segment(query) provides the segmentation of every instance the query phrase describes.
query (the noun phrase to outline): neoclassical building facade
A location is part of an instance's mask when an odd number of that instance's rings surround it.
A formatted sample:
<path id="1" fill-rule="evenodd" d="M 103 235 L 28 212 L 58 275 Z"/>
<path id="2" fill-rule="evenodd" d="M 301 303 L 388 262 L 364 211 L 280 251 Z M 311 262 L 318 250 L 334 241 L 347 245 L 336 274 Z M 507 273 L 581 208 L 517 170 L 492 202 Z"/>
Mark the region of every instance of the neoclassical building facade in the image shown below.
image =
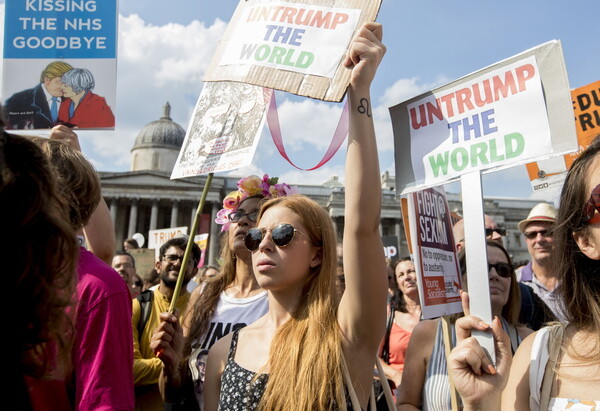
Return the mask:
<path id="1" fill-rule="evenodd" d="M 140 132 L 131 151 L 131 172 L 100 172 L 103 196 L 110 209 L 116 232 L 117 244 L 136 233 L 141 233 L 146 239 L 150 230 L 187 226 L 191 227 L 206 180 L 206 176 L 172 180 L 170 176 L 185 136 L 185 130 L 170 118 L 170 107 L 167 102 L 161 118 L 146 125 Z M 524 239 L 517 227 L 518 222 L 526 217 L 537 201 L 511 198 L 484 198 L 484 211 L 493 217 L 500 226 L 508 231 L 503 243 L 516 262 L 530 259 Z M 221 209 L 223 197 L 236 189 L 237 178 L 214 176 L 202 212 L 197 234 L 209 233 L 206 262 L 215 265 L 219 256 L 219 242 L 220 226 L 214 222 L 217 212 Z M 383 201 L 380 230 L 383 237 L 396 237 L 400 256 L 409 255 L 400 206 L 395 189 L 395 178 L 387 173 L 382 174 Z M 343 233 L 344 217 L 344 188 L 335 175 L 321 185 L 300 185 L 299 192 L 316 200 L 331 216 L 339 236 Z M 450 210 L 462 215 L 462 203 L 459 194 L 447 193 Z"/>

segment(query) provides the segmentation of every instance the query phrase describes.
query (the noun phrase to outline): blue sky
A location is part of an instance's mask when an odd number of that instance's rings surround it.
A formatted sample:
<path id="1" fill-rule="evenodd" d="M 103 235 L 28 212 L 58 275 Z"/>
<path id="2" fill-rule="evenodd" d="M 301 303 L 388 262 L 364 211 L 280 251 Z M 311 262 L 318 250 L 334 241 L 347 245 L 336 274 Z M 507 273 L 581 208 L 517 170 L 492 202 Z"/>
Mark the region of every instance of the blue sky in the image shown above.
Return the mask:
<path id="1" fill-rule="evenodd" d="M 576 88 L 600 79 L 600 57 L 598 53 L 597 17 L 600 13 L 600 2 L 593 0 L 570 2 L 550 0 L 492 2 L 488 1 L 417 1 L 384 0 L 377 20 L 384 24 L 384 41 L 389 48 L 372 87 L 374 114 L 380 150 L 380 169 L 394 174 L 393 143 L 388 107 L 433 88 L 552 39 L 561 39 L 571 88 Z M 202 79 L 215 46 L 238 2 L 230 0 L 122 0 L 120 4 L 117 109 L 117 127 L 114 133 L 82 133 L 84 150 L 100 171 L 125 171 L 129 169 L 129 153 L 138 132 L 146 124 L 159 118 L 166 100 L 172 105 L 172 118 L 186 128 L 202 86 Z M 280 119 L 286 148 L 293 161 L 305 168 L 312 167 L 321 159 L 336 126 L 341 105 L 294 97 L 281 93 L 278 97 Z M 229 174 L 246 175 L 250 173 L 278 175 L 286 182 L 320 184 L 334 174 L 343 179 L 344 145 L 329 164 L 314 172 L 302 172 L 295 169 L 279 156 L 269 134 L 265 129 L 252 166 Z M 512 169 L 483 176 L 484 195 L 529 198 L 532 193 L 523 165 Z M 454 183 L 448 189 L 456 192 L 460 187 Z M 552 192 L 541 196 L 551 201 Z M 3 22 L 4 1 L 0 1 Z"/>

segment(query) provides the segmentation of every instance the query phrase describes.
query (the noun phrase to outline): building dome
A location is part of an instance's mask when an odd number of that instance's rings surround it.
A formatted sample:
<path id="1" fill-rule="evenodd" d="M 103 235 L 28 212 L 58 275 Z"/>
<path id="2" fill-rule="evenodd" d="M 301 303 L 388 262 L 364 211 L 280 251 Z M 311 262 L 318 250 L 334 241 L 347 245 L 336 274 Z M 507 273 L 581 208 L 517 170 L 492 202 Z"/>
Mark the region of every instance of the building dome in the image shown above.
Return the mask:
<path id="1" fill-rule="evenodd" d="M 183 143 L 185 135 L 185 130 L 178 124 L 172 121 L 170 114 L 171 105 L 167 102 L 164 107 L 164 112 L 161 118 L 146 125 L 139 133 L 133 146 L 132 151 L 139 148 L 158 147 L 180 149 Z"/>
<path id="2" fill-rule="evenodd" d="M 171 172 L 177 158 L 185 137 L 185 129 L 178 124 L 172 121 L 170 114 L 171 105 L 167 102 L 164 107 L 164 112 L 161 118 L 146 125 L 139 133 L 131 150 L 131 171 L 150 170 L 155 170 Z"/>

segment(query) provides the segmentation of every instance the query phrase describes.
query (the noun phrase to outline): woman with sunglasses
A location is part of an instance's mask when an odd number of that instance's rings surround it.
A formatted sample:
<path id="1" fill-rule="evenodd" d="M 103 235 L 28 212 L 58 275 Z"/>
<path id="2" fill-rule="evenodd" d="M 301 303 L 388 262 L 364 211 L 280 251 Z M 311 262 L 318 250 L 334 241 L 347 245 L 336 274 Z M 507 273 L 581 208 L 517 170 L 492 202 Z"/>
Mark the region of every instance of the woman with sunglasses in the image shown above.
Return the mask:
<path id="1" fill-rule="evenodd" d="M 260 319 L 218 341 L 210 350 L 205 387 L 205 409 L 284 410 L 323 410 L 346 407 L 346 393 L 355 399 L 353 409 L 365 408 L 371 390 L 376 353 L 384 331 L 387 282 L 382 242 L 379 232 L 381 197 L 377 151 L 371 108 L 370 85 L 385 51 L 381 42 L 382 30 L 380 23 L 368 23 L 360 28 L 346 59 L 346 66 L 352 68 L 349 90 L 350 124 L 346 165 L 345 206 L 345 221 L 343 241 L 344 269 L 346 289 L 338 304 L 335 286 L 337 252 L 335 231 L 330 216 L 319 204 L 304 196 L 292 196 L 270 200 L 261 206 L 256 228 L 249 230 L 245 240 L 246 246 L 252 253 L 253 268 L 258 282 L 269 293 L 269 312 Z M 344 368 L 348 371 L 346 385 L 344 381 Z"/>
<path id="2" fill-rule="evenodd" d="M 257 176 L 249 176 L 238 181 L 238 190 L 232 192 L 223 200 L 223 209 L 217 213 L 216 223 L 221 224 L 223 233 L 221 247 L 222 268 L 220 273 L 203 287 L 195 287 L 187 311 L 184 315 L 181 328 L 176 317 L 167 313 L 161 314 L 162 324 L 155 331 L 152 338 L 151 347 L 156 353 L 161 352 L 160 357 L 164 364 L 160 385 L 164 401 L 173 409 L 202 409 L 203 401 L 203 388 L 208 350 L 216 341 L 232 331 L 251 323 L 265 314 L 268 308 L 267 292 L 260 288 L 253 273 L 251 255 L 244 243 L 247 232 L 256 225 L 259 206 L 265 199 L 285 196 L 296 193 L 297 189 L 266 175 L 262 179 Z M 175 332 L 174 341 L 169 340 Z M 181 332 L 184 336 L 182 342 Z"/>
<path id="3" fill-rule="evenodd" d="M 404 374 L 412 376 L 403 380 L 398 393 L 398 410 L 413 410 L 417 409 L 438 410 L 451 410 L 450 388 L 443 336 L 441 319 L 421 321 L 414 330 L 407 350 Z M 488 239 L 486 242 L 489 273 L 489 286 L 492 314 L 500 319 L 502 326 L 510 334 L 509 346 L 515 351 L 523 339 L 533 331 L 520 325 L 518 321 L 520 309 L 520 292 L 513 265 L 507 252 L 503 246 L 495 241 Z M 463 286 L 467 286 L 466 275 L 466 248 L 462 248 L 458 255 L 462 276 Z M 453 346 L 456 342 L 456 327 L 451 327 Z M 455 323 L 463 314 L 451 315 L 450 322 Z"/>
<path id="4" fill-rule="evenodd" d="M 569 171 L 563 186 L 554 234 L 556 249 L 562 252 L 554 254 L 556 271 L 561 273 L 562 293 L 566 308 L 567 324 L 557 324 L 540 330 L 525 340 L 513 359 L 505 349 L 507 336 L 493 323 L 492 328 L 497 340 L 497 350 L 500 354 L 495 369 L 482 355 L 482 348 L 470 337 L 470 329 L 487 329 L 476 317 L 466 317 L 461 324 L 461 341 L 451 356 L 453 373 L 461 394 L 468 400 L 466 409 L 477 409 L 560 410 L 569 408 L 586 409 L 597 409 L 600 405 L 600 260 L 600 135 L 592 143 L 575 161 Z"/>

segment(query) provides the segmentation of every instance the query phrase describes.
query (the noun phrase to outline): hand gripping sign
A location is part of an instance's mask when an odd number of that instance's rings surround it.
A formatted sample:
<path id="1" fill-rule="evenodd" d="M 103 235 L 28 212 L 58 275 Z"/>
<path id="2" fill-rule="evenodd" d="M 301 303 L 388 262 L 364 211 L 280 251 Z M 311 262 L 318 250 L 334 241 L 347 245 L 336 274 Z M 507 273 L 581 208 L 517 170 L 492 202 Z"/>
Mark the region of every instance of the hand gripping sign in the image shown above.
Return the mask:
<path id="1" fill-rule="evenodd" d="M 560 41 L 550 41 L 390 108 L 394 133 L 396 174 L 398 191 L 404 194 L 460 179 L 463 198 L 468 281 L 471 287 L 471 313 L 491 323 L 491 315 L 483 215 L 481 172 L 505 169 L 547 156 L 567 153 L 577 148 L 570 92 Z M 480 335 L 478 340 L 491 353 L 495 352 L 491 335 Z"/>

